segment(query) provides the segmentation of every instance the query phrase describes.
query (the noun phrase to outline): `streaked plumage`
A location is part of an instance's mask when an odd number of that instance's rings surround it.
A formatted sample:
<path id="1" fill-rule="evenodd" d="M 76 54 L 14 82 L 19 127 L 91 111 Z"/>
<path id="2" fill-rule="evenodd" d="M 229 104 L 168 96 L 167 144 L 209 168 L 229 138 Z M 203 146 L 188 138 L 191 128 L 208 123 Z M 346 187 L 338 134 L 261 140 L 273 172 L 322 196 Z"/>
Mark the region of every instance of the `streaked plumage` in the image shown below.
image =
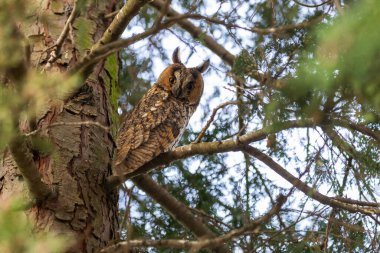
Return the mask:
<path id="1" fill-rule="evenodd" d="M 209 64 L 208 60 L 197 67 L 193 68 L 186 68 L 180 61 L 177 48 L 173 54 L 173 63 L 162 72 L 157 81 L 148 91 L 139 102 L 123 123 L 119 131 L 117 142 L 117 150 L 114 162 L 114 174 L 119 175 L 125 175 L 134 171 L 161 153 L 168 151 L 177 143 L 183 132 L 189 120 L 199 103 L 203 90 L 203 79 L 201 73 L 207 69 Z"/>

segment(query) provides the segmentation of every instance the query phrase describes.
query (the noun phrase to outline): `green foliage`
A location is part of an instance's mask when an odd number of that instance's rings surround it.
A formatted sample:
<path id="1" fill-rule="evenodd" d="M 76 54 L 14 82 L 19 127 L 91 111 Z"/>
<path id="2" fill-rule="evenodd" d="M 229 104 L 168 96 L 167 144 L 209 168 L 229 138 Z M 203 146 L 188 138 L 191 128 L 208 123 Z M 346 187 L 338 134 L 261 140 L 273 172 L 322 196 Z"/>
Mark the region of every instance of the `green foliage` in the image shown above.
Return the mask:
<path id="1" fill-rule="evenodd" d="M 33 227 L 30 220 L 23 211 L 19 211 L 21 205 L 23 205 L 25 200 L 17 199 L 3 201 L 0 205 L 0 252 L 5 253 L 33 253 L 37 252 L 52 253 L 57 253 L 64 252 L 71 245 L 71 239 L 66 235 L 55 235 L 48 233 L 36 233 L 31 231 Z"/>
<path id="2" fill-rule="evenodd" d="M 380 77 L 379 72 L 380 64 L 379 57 L 380 45 L 378 42 L 380 38 L 377 25 L 380 21 L 379 9 L 380 3 L 376 1 L 369 0 L 359 5 L 347 10 L 346 15 L 339 17 L 331 24 L 327 24 L 319 28 L 317 32 L 317 42 L 318 46 L 309 48 L 311 49 L 303 53 L 303 58 L 297 71 L 296 78 L 292 78 L 288 80 L 287 85 L 284 89 L 285 94 L 300 105 L 308 105 L 308 111 L 316 111 L 326 97 L 332 97 L 338 94 L 344 99 L 351 99 L 353 103 L 357 103 L 355 110 L 360 110 L 359 116 L 363 119 L 369 121 L 377 121 L 380 110 Z"/>

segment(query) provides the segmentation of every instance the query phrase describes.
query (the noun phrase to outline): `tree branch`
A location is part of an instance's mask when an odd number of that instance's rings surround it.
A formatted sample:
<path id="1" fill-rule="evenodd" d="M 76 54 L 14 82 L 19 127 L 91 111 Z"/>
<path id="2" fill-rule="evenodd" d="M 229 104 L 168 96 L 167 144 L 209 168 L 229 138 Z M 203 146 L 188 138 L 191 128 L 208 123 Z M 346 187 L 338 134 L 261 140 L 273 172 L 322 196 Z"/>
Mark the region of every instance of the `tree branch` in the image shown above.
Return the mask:
<path id="1" fill-rule="evenodd" d="M 147 175 L 141 175 L 134 178 L 133 177 L 133 181 L 139 188 L 145 192 L 158 203 L 177 221 L 183 225 L 191 231 L 198 237 L 215 237 L 215 234 L 211 230 L 192 214 L 188 207 L 174 197 L 163 187 L 159 185 Z M 228 248 L 224 245 L 220 244 L 215 246 L 216 252 L 225 253 L 229 252 Z"/>
<path id="2" fill-rule="evenodd" d="M 25 137 L 21 136 L 15 136 L 9 144 L 10 151 L 23 177 L 30 192 L 35 199 L 39 202 L 47 198 L 48 197 L 52 196 L 53 192 L 48 185 L 42 182 L 42 178 L 40 173 L 34 162 L 32 154 L 27 146 L 26 142 Z"/>
<path id="3" fill-rule="evenodd" d="M 227 50 L 212 37 L 210 36 L 204 31 L 198 27 L 188 20 L 184 19 L 180 19 L 177 23 L 181 28 L 185 30 L 195 39 L 202 39 L 203 44 L 222 59 L 225 63 L 232 67 L 235 61 L 235 56 Z M 267 74 L 262 73 L 255 71 L 253 77 L 260 82 L 264 82 L 267 80 L 272 80 L 271 86 L 276 87 L 282 87 L 284 84 L 279 80 L 273 80 L 273 78 Z M 151 2 L 150 1 L 150 5 L 162 12 L 165 10 L 165 2 L 162 0 L 155 0 Z M 177 11 L 170 7 L 167 7 L 167 16 L 171 17 L 182 16 Z M 273 28 L 269 28 L 269 30 L 260 30 L 257 27 L 255 32 L 272 33 L 277 30 Z M 276 31 L 294 29 L 298 26 L 291 25 L 285 26 L 280 29 Z M 318 17 L 313 21 L 308 21 L 312 23 L 315 21 L 319 22 L 322 17 Z M 305 23 L 301 24 L 301 28 L 309 25 L 306 20 Z M 188 15 L 191 17 L 192 13 Z"/>
<path id="4" fill-rule="evenodd" d="M 74 74 L 78 72 L 86 72 L 86 69 L 112 54 L 135 43 L 152 35 L 163 29 L 166 29 L 175 24 L 174 20 L 165 22 L 165 23 L 153 26 L 153 27 L 143 32 L 126 39 L 120 39 L 98 47 L 92 49 L 92 51 L 70 69 L 69 73 Z"/>
<path id="5" fill-rule="evenodd" d="M 318 4 L 311 5 L 309 4 L 302 3 L 296 0 L 293 0 L 295 3 L 304 7 L 311 8 L 316 8 L 326 4 L 331 3 L 331 0 L 324 1 Z"/>
<path id="6" fill-rule="evenodd" d="M 133 17 L 136 16 L 140 9 L 151 0 L 128 0 L 124 6 L 120 10 L 113 20 L 112 22 L 104 33 L 101 39 L 93 46 L 92 50 L 96 49 L 101 46 L 116 40 L 120 37 L 123 32 Z"/>
<path id="7" fill-rule="evenodd" d="M 197 27 L 189 21 L 185 19 L 181 19 L 183 20 L 178 20 L 177 24 L 182 28 L 191 34 L 192 38 L 198 38 L 202 37 L 202 39 L 206 47 L 207 47 L 222 59 L 226 63 L 231 66 L 234 64 L 235 56 L 228 51 L 221 45 L 215 41 L 212 37 L 208 35 L 198 27 Z M 150 1 L 150 5 L 160 11 L 163 11 L 165 7 L 165 2 L 161 0 L 155 0 L 151 2 Z M 167 11 L 167 17 L 173 17 L 181 15 L 172 8 L 168 6 Z"/>
<path id="8" fill-rule="evenodd" d="M 332 126 L 323 126 L 322 129 L 325 134 L 330 138 L 334 145 L 342 151 L 346 152 L 347 154 L 352 156 L 354 159 L 359 160 L 362 155 L 358 153 L 358 152 L 353 146 L 349 144 L 342 138 L 339 135 L 333 128 Z"/>
<path id="9" fill-rule="evenodd" d="M 122 248 L 137 247 L 158 247 L 175 248 L 190 249 L 190 252 L 195 252 L 201 249 L 206 248 L 214 248 L 222 244 L 232 240 L 237 237 L 242 235 L 247 232 L 256 230 L 261 226 L 269 221 L 274 215 L 279 213 L 281 206 L 286 202 L 286 197 L 280 195 L 277 200 L 277 202 L 266 214 L 259 218 L 250 222 L 249 224 L 241 228 L 232 230 L 228 233 L 224 235 L 215 238 L 209 239 L 204 239 L 196 241 L 182 240 L 132 240 L 128 241 L 120 242 L 115 245 L 110 246 L 102 250 L 103 253 L 110 252 L 125 252 Z"/>
<path id="10" fill-rule="evenodd" d="M 292 128 L 315 127 L 315 122 L 311 119 L 307 119 L 305 120 L 295 120 L 283 122 L 277 125 L 267 126 L 259 130 L 242 135 L 239 136 L 234 139 L 233 138 L 222 141 L 210 142 L 206 142 L 186 145 L 177 148 L 172 151 L 161 154 L 138 169 L 128 174 L 121 176 L 110 176 L 107 180 L 107 186 L 109 189 L 113 189 L 125 181 L 138 175 L 144 174 L 160 166 L 169 164 L 174 161 L 196 155 L 202 155 L 220 153 L 240 150 L 241 147 L 252 142 L 265 139 L 269 134 L 278 132 L 287 129 Z"/>
<path id="11" fill-rule="evenodd" d="M 358 212 L 367 215 L 380 214 L 380 209 L 368 207 L 369 208 L 360 207 L 351 204 L 345 203 L 336 199 L 322 194 L 315 189 L 310 187 L 299 179 L 287 171 L 270 157 L 259 150 L 251 146 L 246 145 L 240 149 L 248 154 L 253 156 L 261 161 L 278 174 L 290 183 L 299 190 L 306 194 L 308 196 L 320 202 L 320 203 L 328 205 L 334 208 L 340 208 L 348 211 L 354 213 Z"/>
<path id="12" fill-rule="evenodd" d="M 113 53 L 117 51 L 117 50 L 105 54 L 105 50 L 109 49 L 106 45 L 118 39 L 121 35 L 133 17 L 136 16 L 141 7 L 148 3 L 150 0 L 129 0 L 120 10 L 111 23 L 103 35 L 98 41 L 92 48 L 89 54 L 87 55 L 72 68 L 68 73 L 73 74 L 81 70 L 85 76 L 89 74 L 91 69 L 93 65 L 102 59 Z M 136 36 L 132 36 L 129 41 L 124 43 L 129 45 L 137 41 L 138 41 Z"/>
<path id="13" fill-rule="evenodd" d="M 222 20 L 205 16 L 198 14 L 190 14 L 189 13 L 188 18 L 195 19 L 199 19 L 207 21 L 211 23 L 218 24 L 222 25 L 228 29 L 235 28 L 244 30 L 263 35 L 281 33 L 297 29 L 301 29 L 309 27 L 321 22 L 324 16 L 322 15 L 315 17 L 315 18 L 298 23 L 292 24 L 286 24 L 281 26 L 264 28 L 254 27 L 246 27 L 232 23 L 229 23 L 225 21 L 227 20 Z"/>
<path id="14" fill-rule="evenodd" d="M 336 125 L 353 130 L 357 131 L 363 134 L 373 138 L 375 140 L 380 144 L 380 131 L 377 130 L 373 130 L 369 128 L 363 124 L 350 122 L 351 121 L 340 119 L 335 120 L 334 118 L 331 122 L 335 125 Z"/>

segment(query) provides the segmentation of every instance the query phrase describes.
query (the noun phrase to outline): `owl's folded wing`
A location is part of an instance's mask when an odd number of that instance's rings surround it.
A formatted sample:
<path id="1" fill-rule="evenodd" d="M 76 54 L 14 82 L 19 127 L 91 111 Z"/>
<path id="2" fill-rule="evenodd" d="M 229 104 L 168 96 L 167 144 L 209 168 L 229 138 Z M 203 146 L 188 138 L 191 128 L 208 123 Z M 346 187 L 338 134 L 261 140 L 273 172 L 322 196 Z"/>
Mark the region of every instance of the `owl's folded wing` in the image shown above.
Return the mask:
<path id="1" fill-rule="evenodd" d="M 188 118 L 188 114 L 165 91 L 153 86 L 142 99 L 127 119 L 120 130 L 117 140 L 117 151 L 114 163 L 114 172 L 119 175 L 123 174 L 127 174 L 135 170 L 161 153 L 169 150 L 174 144 L 187 124 Z"/>

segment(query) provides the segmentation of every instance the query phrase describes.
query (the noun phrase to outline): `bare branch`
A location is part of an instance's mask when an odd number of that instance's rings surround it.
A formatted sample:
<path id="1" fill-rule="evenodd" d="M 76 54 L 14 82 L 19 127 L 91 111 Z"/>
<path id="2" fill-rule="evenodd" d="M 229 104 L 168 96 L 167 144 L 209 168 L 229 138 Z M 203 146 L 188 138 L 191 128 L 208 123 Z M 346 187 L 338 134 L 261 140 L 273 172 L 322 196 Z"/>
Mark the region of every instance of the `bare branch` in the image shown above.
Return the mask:
<path id="1" fill-rule="evenodd" d="M 323 3 L 313 5 L 302 3 L 301 2 L 297 0 L 292 0 L 297 4 L 305 7 L 312 8 L 316 8 L 326 4 L 331 3 L 331 0 L 329 0 L 322 2 Z"/>
<path id="2" fill-rule="evenodd" d="M 228 233 L 224 235 L 215 238 L 209 239 L 204 239 L 196 241 L 182 240 L 132 240 L 121 242 L 115 245 L 113 245 L 102 250 L 103 253 L 110 252 L 126 252 L 122 249 L 132 247 L 158 247 L 175 248 L 190 249 L 190 252 L 196 252 L 201 249 L 206 248 L 215 248 L 222 244 L 232 240 L 244 234 L 244 233 L 257 230 L 261 226 L 269 221 L 274 215 L 279 213 L 281 206 L 286 202 L 286 197 L 280 195 L 277 200 L 277 202 L 266 214 L 259 218 L 251 222 L 247 225 L 241 228 L 232 230 Z"/>
<path id="3" fill-rule="evenodd" d="M 48 59 L 46 65 L 45 63 L 44 69 L 51 67 L 51 65 L 57 58 L 60 54 L 60 51 L 62 47 L 63 43 L 67 36 L 70 27 L 73 23 L 77 14 L 78 14 L 77 5 L 77 0 L 74 3 L 72 10 L 70 14 L 60 35 L 55 43 L 51 48 L 55 49 L 51 51 L 49 59 Z"/>
<path id="4" fill-rule="evenodd" d="M 356 200 L 349 198 L 338 197 L 334 197 L 334 199 L 338 200 L 338 201 L 354 205 L 364 206 L 379 207 L 380 207 L 380 203 L 369 202 L 365 201 Z"/>
<path id="5" fill-rule="evenodd" d="M 208 239 L 200 241 L 193 249 L 198 250 L 198 249 L 207 248 L 227 242 L 234 238 L 235 238 L 249 231 L 253 231 L 257 229 L 262 225 L 267 223 L 274 215 L 279 213 L 281 206 L 285 203 L 286 199 L 286 197 L 282 195 L 280 195 L 277 199 L 276 204 L 272 207 L 270 211 L 260 218 L 253 221 L 249 223 L 249 224 L 238 229 L 235 229 L 224 235 L 216 238 L 214 239 Z"/>
<path id="6" fill-rule="evenodd" d="M 32 154 L 27 146 L 25 138 L 21 136 L 17 136 L 10 142 L 9 146 L 11 153 L 23 177 L 30 192 L 35 199 L 39 202 L 53 195 L 53 191 L 48 187 L 49 186 L 42 181 L 42 177 L 39 171 L 34 162 Z"/>
<path id="7" fill-rule="evenodd" d="M 354 213 L 361 213 L 367 215 L 380 214 L 380 208 L 369 208 L 359 207 L 355 205 L 349 204 L 339 201 L 334 198 L 324 195 L 319 192 L 314 188 L 309 187 L 309 186 L 287 171 L 270 157 L 259 150 L 251 146 L 245 146 L 240 149 L 244 152 L 253 156 L 261 161 L 278 174 L 301 191 L 307 195 L 323 204 L 329 205 L 334 208 L 340 208 L 348 211 Z"/>

